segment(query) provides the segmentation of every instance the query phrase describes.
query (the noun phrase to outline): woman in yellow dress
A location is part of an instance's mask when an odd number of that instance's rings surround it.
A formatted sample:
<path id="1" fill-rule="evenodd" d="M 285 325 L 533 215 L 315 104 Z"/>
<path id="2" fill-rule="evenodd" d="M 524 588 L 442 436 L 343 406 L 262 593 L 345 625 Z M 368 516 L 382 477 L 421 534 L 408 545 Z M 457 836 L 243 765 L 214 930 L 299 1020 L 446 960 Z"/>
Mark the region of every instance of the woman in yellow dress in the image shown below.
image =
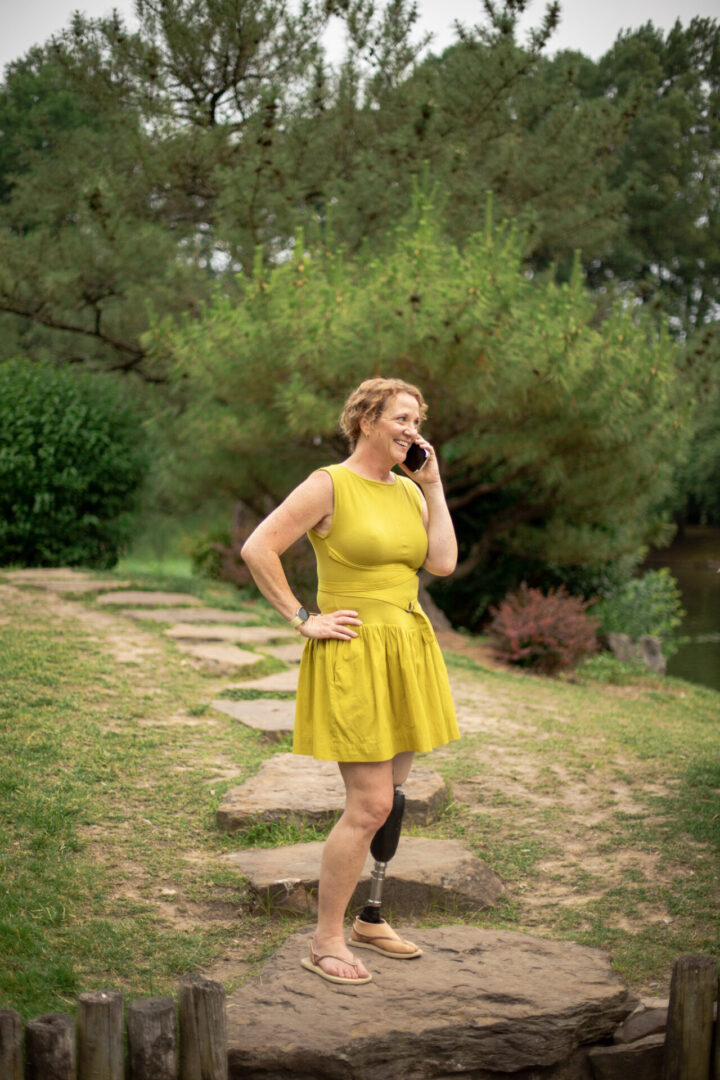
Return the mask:
<path id="1" fill-rule="evenodd" d="M 394 789 L 408 777 L 414 752 L 427 752 L 459 736 L 443 658 L 430 623 L 418 602 L 418 568 L 440 576 L 451 574 L 457 562 L 457 545 L 434 450 L 418 430 L 427 410 L 420 390 L 400 379 L 373 378 L 364 382 L 347 398 L 340 424 L 353 449 L 345 462 L 314 471 L 257 528 L 243 546 L 242 555 L 262 593 L 306 640 L 299 676 L 293 751 L 338 763 L 347 794 L 345 810 L 324 844 L 318 895 L 318 924 L 304 966 L 332 982 L 363 983 L 372 978 L 364 965 L 351 954 L 344 937 L 345 912 L 363 868 L 374 835 L 386 821 L 393 804 Z M 306 532 L 318 557 L 318 614 L 309 614 L 293 595 L 282 568 L 281 555 Z M 400 958 L 420 956 L 417 946 L 400 938 L 383 920 L 383 941 L 375 950 Z M 425 464 L 414 474 L 403 464 L 413 442 L 427 454 Z M 355 945 L 366 940 L 353 928 Z"/>

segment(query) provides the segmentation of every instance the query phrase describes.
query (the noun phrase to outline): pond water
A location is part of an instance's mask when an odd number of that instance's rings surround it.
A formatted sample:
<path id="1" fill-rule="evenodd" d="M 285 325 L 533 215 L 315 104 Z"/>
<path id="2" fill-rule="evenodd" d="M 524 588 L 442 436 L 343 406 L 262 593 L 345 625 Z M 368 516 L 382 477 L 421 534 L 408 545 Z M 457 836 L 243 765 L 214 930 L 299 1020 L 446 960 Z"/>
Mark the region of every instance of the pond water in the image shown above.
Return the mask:
<path id="1" fill-rule="evenodd" d="M 682 595 L 686 617 L 680 629 L 681 635 L 690 639 L 668 662 L 667 673 L 720 690 L 720 528 L 702 527 L 688 527 L 668 549 L 652 553 L 645 564 L 645 569 L 656 569 L 666 565 L 678 582 Z"/>

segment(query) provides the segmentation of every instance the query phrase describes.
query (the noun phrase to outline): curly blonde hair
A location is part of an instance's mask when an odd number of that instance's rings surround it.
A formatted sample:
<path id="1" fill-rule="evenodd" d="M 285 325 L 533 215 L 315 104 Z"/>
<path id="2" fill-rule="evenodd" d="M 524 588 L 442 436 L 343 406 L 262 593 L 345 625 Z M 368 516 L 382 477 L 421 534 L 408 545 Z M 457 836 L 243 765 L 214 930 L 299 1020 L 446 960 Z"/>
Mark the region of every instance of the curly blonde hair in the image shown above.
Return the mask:
<path id="1" fill-rule="evenodd" d="M 421 391 L 415 386 L 400 379 L 376 377 L 364 381 L 350 394 L 345 403 L 340 419 L 340 427 L 354 450 L 361 433 L 360 421 L 364 416 L 373 425 L 381 416 L 388 401 L 399 393 L 406 393 L 415 398 L 419 406 L 421 421 L 425 419 L 428 410 Z"/>

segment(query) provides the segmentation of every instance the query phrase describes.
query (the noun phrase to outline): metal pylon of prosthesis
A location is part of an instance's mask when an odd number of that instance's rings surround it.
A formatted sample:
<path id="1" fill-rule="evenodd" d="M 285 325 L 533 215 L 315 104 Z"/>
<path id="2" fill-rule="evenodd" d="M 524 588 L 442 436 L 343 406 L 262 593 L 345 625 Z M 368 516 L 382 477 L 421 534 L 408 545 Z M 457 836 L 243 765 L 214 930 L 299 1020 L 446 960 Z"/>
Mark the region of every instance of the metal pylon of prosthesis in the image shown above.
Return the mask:
<path id="1" fill-rule="evenodd" d="M 382 903 L 382 895 L 387 864 L 396 853 L 399 841 L 405 805 L 405 795 L 400 787 L 395 787 L 392 808 L 385 822 L 374 836 L 370 846 L 370 851 L 375 861 L 371 876 L 371 886 L 369 898 L 359 917 L 365 922 L 378 923 L 382 921 L 380 911 Z"/>

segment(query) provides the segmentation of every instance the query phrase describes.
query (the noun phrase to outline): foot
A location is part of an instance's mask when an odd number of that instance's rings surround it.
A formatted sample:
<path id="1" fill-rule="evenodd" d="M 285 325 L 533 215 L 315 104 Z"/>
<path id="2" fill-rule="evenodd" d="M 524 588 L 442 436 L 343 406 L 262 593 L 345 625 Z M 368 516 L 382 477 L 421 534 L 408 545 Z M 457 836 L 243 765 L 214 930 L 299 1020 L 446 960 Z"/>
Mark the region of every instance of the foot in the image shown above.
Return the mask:
<path id="1" fill-rule="evenodd" d="M 400 937 L 383 918 L 380 923 L 366 922 L 358 916 L 354 921 L 351 933 L 351 941 L 356 947 L 369 949 L 390 957 L 398 959 L 409 959 L 418 957 L 422 955 L 422 950 L 415 944 Z"/>
<path id="2" fill-rule="evenodd" d="M 345 980 L 359 981 L 370 979 L 370 974 L 362 961 L 354 957 L 343 938 L 323 938 L 313 937 L 310 946 L 310 958 L 313 965 L 320 968 L 325 975 Z"/>

